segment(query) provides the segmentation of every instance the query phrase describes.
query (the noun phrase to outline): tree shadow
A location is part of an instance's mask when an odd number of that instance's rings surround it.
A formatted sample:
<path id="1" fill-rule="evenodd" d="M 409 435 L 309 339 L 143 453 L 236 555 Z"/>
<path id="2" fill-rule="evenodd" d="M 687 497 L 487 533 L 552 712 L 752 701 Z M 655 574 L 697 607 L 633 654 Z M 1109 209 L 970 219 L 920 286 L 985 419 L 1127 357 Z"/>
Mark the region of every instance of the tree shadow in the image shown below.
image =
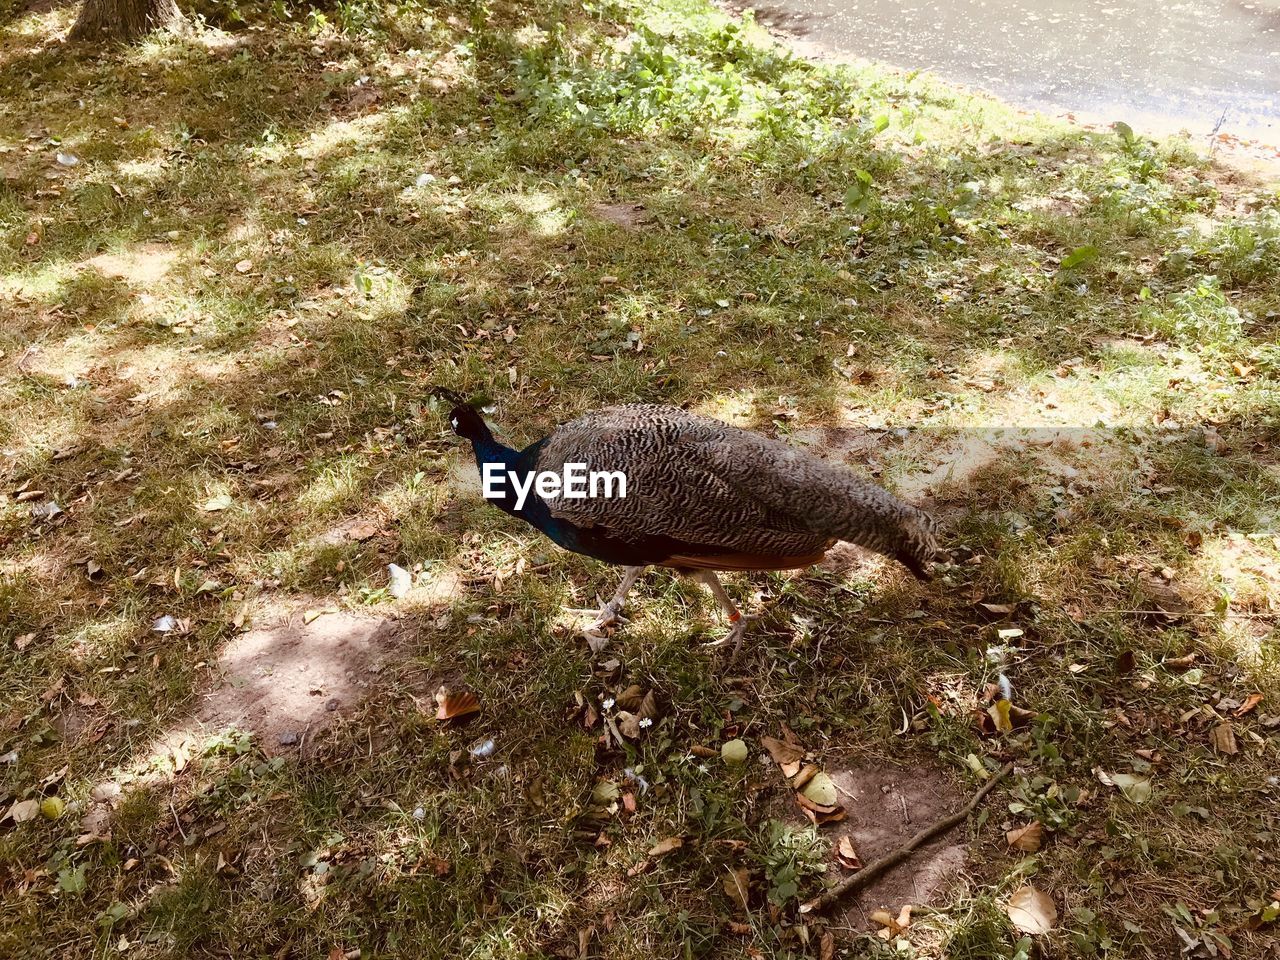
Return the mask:
<path id="1" fill-rule="evenodd" d="M 987 627 L 964 616 L 973 601 L 1081 600 L 1086 623 L 1046 618 L 1039 635 L 1100 659 L 1154 619 L 1137 604 L 1160 566 L 1115 557 L 1145 551 L 1195 580 L 1186 611 L 1162 621 L 1139 650 L 1152 661 L 1193 641 L 1221 661 L 1236 639 L 1208 591 L 1233 534 L 1267 534 L 1280 484 L 1254 444 L 1275 445 L 1265 407 L 1215 418 L 1225 450 L 1207 448 L 1204 432 L 1134 430 L 1101 440 L 990 437 L 966 427 L 963 414 L 1015 427 L 1049 409 L 1019 394 L 1021 378 L 1065 367 L 1055 384 L 1112 376 L 1110 340 L 1150 333 L 1144 286 L 1163 299 L 1181 293 L 1189 278 L 1155 262 L 1167 226 L 1203 213 L 1193 202 L 1166 215 L 1067 200 L 1024 212 L 998 200 L 1041 175 L 1069 193 L 1083 158 L 1115 150 L 1079 133 L 930 150 L 858 136 L 825 148 L 786 117 L 727 143 L 702 115 L 676 119 L 649 144 L 625 138 L 627 126 L 574 127 L 494 83 L 517 53 L 530 70 L 541 54 L 494 43 L 443 92 L 424 76 L 400 90 L 407 49 L 371 68 L 346 44 L 289 34 L 215 52 L 179 43 L 117 59 L 7 60 L 0 83 L 67 107 L 75 89 L 95 87 L 130 126 L 58 131 L 89 169 L 47 180 L 49 150 L 27 154 L 3 189 L 50 229 L 29 246 L 26 221 L 4 228 L 15 262 L 0 279 L 7 363 L 36 343 L 60 360 L 5 380 L 5 489 L 31 483 L 64 510 L 49 520 L 5 513 L 4 638 L 39 636 L 1 688 L 27 738 L 82 695 L 94 701 L 78 733 L 23 752 L 22 777 L 69 757 L 84 787 L 97 767 L 147 768 L 156 742 L 200 716 L 212 665 L 245 641 L 235 617 L 246 608 L 267 623 L 290 607 L 294 629 L 266 638 L 278 669 L 342 661 L 295 624 L 310 611 L 364 602 L 382 614 L 385 563 L 444 565 L 483 580 L 397 622 L 397 661 L 291 764 L 217 743 L 189 793 L 171 757 L 142 824 L 89 854 L 105 870 L 153 844 L 178 871 L 155 860 L 95 897 L 129 900 L 162 883 L 157 922 L 181 950 L 217 950 L 229 934 L 247 948 L 329 949 L 318 932 L 407 951 L 423 929 L 446 930 L 437 954 L 482 941 L 498 951 L 507 922 L 538 928 L 539 943 L 575 941 L 576 901 L 656 909 L 654 888 L 618 889 L 608 861 L 609 828 L 580 819 L 595 781 L 653 754 L 597 751 L 600 733 L 562 720 L 576 692 L 602 697 L 619 686 L 548 611 L 587 602 L 601 572 L 460 495 L 450 481 L 455 445 L 425 402 L 428 383 L 492 391 L 498 420 L 521 442 L 596 404 L 646 399 L 699 405 L 860 465 L 898 489 L 932 500 L 975 562 L 928 592 L 860 558 L 819 578 L 759 577 L 749 584 L 773 595 L 763 631 L 759 701 L 788 697 L 832 720 L 861 716 L 876 735 L 923 711 L 947 670 L 980 672 Z M 689 646 L 711 627 L 670 622 L 698 610 L 681 589 L 660 581 L 643 598 L 655 613 L 619 644 L 628 676 L 666 687 L 674 729 L 702 730 L 742 693 Z M 505 744 L 496 760 L 454 762 L 478 737 L 430 724 L 431 693 L 442 678 L 478 688 L 487 710 L 481 730 Z M 104 276 L 91 257 L 136 254 L 151 243 L 173 253 L 165 275 Z M 731 860 L 729 844 L 688 867 L 691 889 L 714 889 Z M 870 171 L 878 193 L 864 213 L 841 212 L 858 169 Z M 269 936 L 239 888 L 261 881 L 277 928 Z M 649 219 L 627 227 L 599 213 L 602 202 L 643 204 Z M 1035 691 L 1062 672 L 1050 653 L 1029 647 Z M 709 789 L 690 763 L 664 787 L 680 797 Z M 250 711 L 279 690 L 260 675 L 238 691 Z M 1226 344 L 1242 351 L 1275 337 L 1265 319 Z M 60 906 L 59 928 L 89 944 L 82 915 Z M 1265 273 L 1230 290 L 1253 304 L 1266 300 Z M 708 838 L 732 830 L 698 794 Z M 118 76 L 150 57 L 172 77 Z M 1074 270 L 1059 261 L 1088 245 L 1104 253 Z M 173 637 L 150 627 L 164 614 L 192 622 Z M 1123 679 L 1094 677 L 1098 697 L 1119 699 Z M 1159 176 L 1198 176 L 1200 168 L 1173 158 Z M 743 70 L 770 77 L 780 66 L 744 55 Z M 329 700 L 301 684 L 291 688 L 310 709 Z M 1142 401 L 1177 403 L 1166 381 Z M 1116 169 L 1128 177 L 1143 159 L 1119 155 Z M 1266 588 L 1243 613 L 1268 615 Z M 214 736 L 239 720 L 213 710 Z M 1183 541 L 1187 522 L 1202 530 L 1199 548 Z M 30 845 L 15 859 L 26 867 L 41 859 Z M 527 920 L 531 900 L 553 919 Z M 921 93 L 912 109 L 943 103 Z"/>

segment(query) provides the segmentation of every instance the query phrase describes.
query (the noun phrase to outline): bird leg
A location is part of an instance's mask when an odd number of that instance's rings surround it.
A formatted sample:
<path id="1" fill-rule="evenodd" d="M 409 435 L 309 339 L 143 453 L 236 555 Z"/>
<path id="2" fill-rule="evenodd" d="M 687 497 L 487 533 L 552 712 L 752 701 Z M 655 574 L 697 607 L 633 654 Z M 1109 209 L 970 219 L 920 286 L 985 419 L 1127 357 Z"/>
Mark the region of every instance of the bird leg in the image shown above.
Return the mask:
<path id="1" fill-rule="evenodd" d="M 594 623 L 588 628 L 588 632 L 597 633 L 623 620 L 621 612 L 625 604 L 625 600 L 637 579 L 641 576 L 646 567 L 642 566 L 626 566 L 624 570 L 623 576 L 618 588 L 612 598 L 602 606 Z"/>
<path id="2" fill-rule="evenodd" d="M 695 574 L 695 578 L 708 587 L 724 611 L 731 625 L 729 632 L 719 644 L 723 645 L 732 642 L 733 646 L 730 662 L 735 662 L 740 653 L 748 621 L 734 604 L 727 594 L 714 571 L 704 570 Z"/>

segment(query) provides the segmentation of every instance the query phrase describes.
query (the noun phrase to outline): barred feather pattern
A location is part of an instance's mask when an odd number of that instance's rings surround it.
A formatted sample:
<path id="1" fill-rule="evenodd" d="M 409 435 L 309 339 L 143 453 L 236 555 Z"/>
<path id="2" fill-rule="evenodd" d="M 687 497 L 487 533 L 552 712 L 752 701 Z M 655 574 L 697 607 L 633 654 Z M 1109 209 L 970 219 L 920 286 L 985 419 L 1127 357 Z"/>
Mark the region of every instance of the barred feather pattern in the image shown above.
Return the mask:
<path id="1" fill-rule="evenodd" d="M 663 405 L 628 405 L 599 409 L 559 427 L 544 440 L 537 455 L 537 469 L 561 472 L 565 463 L 583 463 L 589 471 L 620 471 L 626 475 L 626 498 L 553 499 L 547 502 L 552 515 L 584 528 L 600 527 L 621 540 L 634 541 L 653 534 L 743 553 L 798 555 L 824 551 L 834 540 L 845 540 L 900 560 L 920 574 L 938 554 L 935 524 L 926 513 L 897 499 L 883 488 L 843 467 L 776 440 L 677 408 Z"/>

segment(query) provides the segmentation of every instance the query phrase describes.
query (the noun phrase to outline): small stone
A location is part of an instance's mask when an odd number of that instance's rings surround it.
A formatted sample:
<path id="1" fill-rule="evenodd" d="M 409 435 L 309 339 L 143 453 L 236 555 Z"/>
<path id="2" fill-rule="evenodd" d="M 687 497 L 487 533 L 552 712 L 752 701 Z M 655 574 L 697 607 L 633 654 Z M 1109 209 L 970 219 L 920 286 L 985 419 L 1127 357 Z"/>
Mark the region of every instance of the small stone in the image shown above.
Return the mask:
<path id="1" fill-rule="evenodd" d="M 340 705 L 340 700 L 336 697 L 328 700 L 325 705 L 325 709 L 330 712 L 337 711 Z"/>
<path id="2" fill-rule="evenodd" d="M 298 744 L 299 740 L 299 736 L 297 732 L 291 732 L 281 733 L 278 739 L 281 746 L 290 746 Z"/>

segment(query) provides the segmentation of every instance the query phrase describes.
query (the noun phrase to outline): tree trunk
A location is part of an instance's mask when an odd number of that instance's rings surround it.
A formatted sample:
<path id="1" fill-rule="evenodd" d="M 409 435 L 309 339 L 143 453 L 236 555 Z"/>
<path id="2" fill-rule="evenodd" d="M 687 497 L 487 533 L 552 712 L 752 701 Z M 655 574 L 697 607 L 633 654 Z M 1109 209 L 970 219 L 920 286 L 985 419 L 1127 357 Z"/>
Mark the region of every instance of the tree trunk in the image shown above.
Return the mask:
<path id="1" fill-rule="evenodd" d="M 184 22 L 175 0 L 84 0 L 79 16 L 68 37 L 72 41 L 128 41 L 155 30 L 175 30 Z"/>

